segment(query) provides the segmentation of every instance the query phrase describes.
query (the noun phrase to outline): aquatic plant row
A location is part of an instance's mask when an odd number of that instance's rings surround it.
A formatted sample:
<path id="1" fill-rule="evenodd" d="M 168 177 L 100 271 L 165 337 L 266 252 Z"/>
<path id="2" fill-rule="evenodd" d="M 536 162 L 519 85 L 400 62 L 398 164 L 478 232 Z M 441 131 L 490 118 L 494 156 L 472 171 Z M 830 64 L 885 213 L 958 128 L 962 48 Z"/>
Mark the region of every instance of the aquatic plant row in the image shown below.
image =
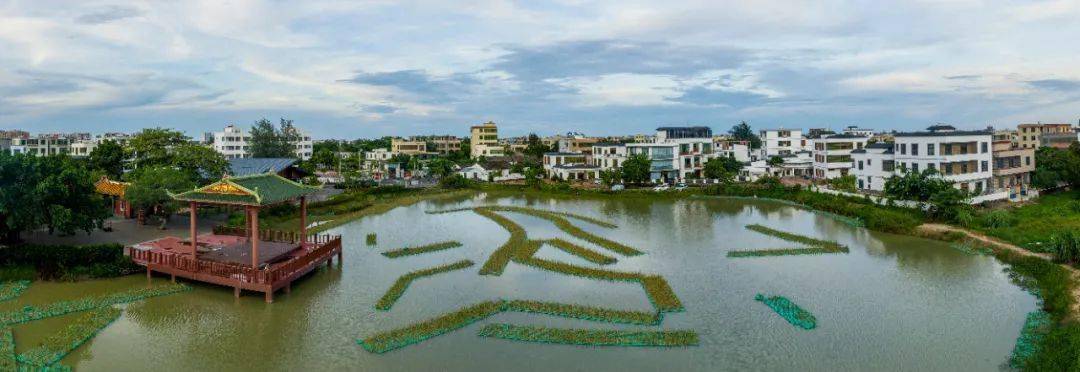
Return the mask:
<path id="1" fill-rule="evenodd" d="M 18 365 L 15 352 L 15 344 L 12 329 L 10 326 L 3 326 L 0 330 L 0 371 L 13 371 L 17 370 Z"/>
<path id="2" fill-rule="evenodd" d="M 816 328 L 816 318 L 809 312 L 803 309 L 785 297 L 777 296 L 767 297 L 761 294 L 757 294 L 754 300 L 762 302 L 768 306 L 774 311 L 791 324 L 804 329 L 809 330 Z"/>
<path id="3" fill-rule="evenodd" d="M 410 272 L 398 278 L 392 286 L 378 301 L 375 306 L 376 309 L 384 311 L 390 310 L 394 303 L 401 297 L 412 281 L 422 277 L 430 276 L 451 271 L 463 269 L 475 265 L 471 260 L 463 260 L 453 263 L 417 271 Z"/>
<path id="4" fill-rule="evenodd" d="M 104 307 L 86 313 L 60 332 L 50 336 L 39 346 L 17 356 L 18 363 L 40 368 L 54 365 L 71 352 L 93 337 L 119 317 L 122 311 L 113 307 Z"/>
<path id="5" fill-rule="evenodd" d="M 366 244 L 369 246 L 375 246 L 377 243 L 377 237 L 376 233 L 370 233 L 366 235 Z"/>
<path id="6" fill-rule="evenodd" d="M 751 250 L 729 251 L 727 256 L 732 258 L 795 255 L 827 254 L 836 253 L 848 253 L 849 251 L 847 247 L 836 242 L 822 240 L 806 236 L 778 230 L 757 224 L 746 225 L 746 229 L 787 241 L 798 243 L 809 247 L 802 248 L 767 249 Z"/>
<path id="7" fill-rule="evenodd" d="M 464 327 L 502 311 L 504 301 L 489 301 L 467 307 L 451 313 L 403 328 L 377 334 L 362 340 L 357 340 L 358 344 L 366 350 L 375 353 L 383 353 L 403 347 L 418 343 L 433 337 Z"/>
<path id="8" fill-rule="evenodd" d="M 478 332 L 478 336 L 520 341 L 559 344 L 594 346 L 679 347 L 698 345 L 699 341 L 696 332 L 687 330 L 681 331 L 637 331 L 551 328 L 531 326 L 521 326 L 497 323 L 487 325 Z"/>
<path id="9" fill-rule="evenodd" d="M 146 288 L 136 289 L 104 295 L 88 297 L 67 301 L 60 301 L 47 304 L 42 307 L 26 306 L 19 310 L 0 313 L 0 324 L 7 325 L 19 324 L 42 319 L 78 312 L 111 306 L 116 304 L 127 303 L 153 297 L 168 295 L 191 290 L 188 286 L 180 284 L 167 284 Z"/>
<path id="10" fill-rule="evenodd" d="M 460 242 L 454 241 L 448 241 L 444 242 L 441 242 L 414 247 L 407 247 L 383 252 L 382 255 L 389 258 L 394 258 L 406 256 L 433 252 L 450 249 L 463 246 Z"/>
<path id="11" fill-rule="evenodd" d="M 572 224 L 569 220 L 558 213 L 554 212 L 519 207 L 503 206 L 492 206 L 490 207 L 479 207 L 476 209 L 484 209 L 492 211 L 503 211 L 521 213 L 548 220 L 554 223 L 556 227 L 570 235 L 625 256 L 635 256 L 643 254 L 643 252 L 628 246 L 590 233 Z"/>
<path id="12" fill-rule="evenodd" d="M 27 280 L 15 280 L 17 281 L 4 282 L 0 287 L 0 302 L 11 300 L 18 297 L 31 285 L 31 281 Z"/>
<path id="13" fill-rule="evenodd" d="M 545 243 L 561 250 L 565 252 L 576 256 L 596 264 L 607 265 L 617 262 L 615 258 L 600 253 L 573 243 L 565 240 L 556 238 L 542 241 Z"/>
<path id="14" fill-rule="evenodd" d="M 664 317 L 660 312 L 645 312 L 609 309 L 589 306 L 526 300 L 512 300 L 505 303 L 505 311 L 551 315 L 561 317 L 601 322 L 642 325 L 659 325 Z"/>

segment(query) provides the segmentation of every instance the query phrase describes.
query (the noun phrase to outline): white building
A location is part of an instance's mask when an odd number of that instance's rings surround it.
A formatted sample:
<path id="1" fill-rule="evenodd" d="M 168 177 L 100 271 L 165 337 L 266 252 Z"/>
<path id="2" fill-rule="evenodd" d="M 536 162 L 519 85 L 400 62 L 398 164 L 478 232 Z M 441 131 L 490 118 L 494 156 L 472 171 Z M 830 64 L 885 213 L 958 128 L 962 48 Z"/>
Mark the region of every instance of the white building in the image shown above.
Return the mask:
<path id="1" fill-rule="evenodd" d="M 856 136 L 861 137 L 872 137 L 874 134 L 874 130 L 870 129 L 859 128 L 856 126 L 847 126 L 841 133 L 844 134 Z"/>
<path id="2" fill-rule="evenodd" d="M 704 165 L 708 160 L 718 156 L 713 148 L 713 141 L 712 130 L 707 127 L 662 127 L 657 129 L 653 142 L 625 144 L 627 156 L 642 154 L 646 155 L 651 161 L 651 168 L 650 179 L 654 182 L 667 182 L 680 181 L 689 178 L 703 178 Z"/>
<path id="3" fill-rule="evenodd" d="M 754 158 L 751 153 L 750 143 L 747 141 L 743 141 L 720 139 L 714 139 L 714 150 L 719 157 L 731 157 L 741 163 L 748 163 L 754 160 Z"/>
<path id="4" fill-rule="evenodd" d="M 895 168 L 894 147 L 893 143 L 885 142 L 879 142 L 866 145 L 863 149 L 852 150 L 851 153 L 854 167 L 850 173 L 856 176 L 856 185 L 858 189 L 871 191 L 882 192 L 886 181 L 891 177 L 895 175 Z"/>
<path id="5" fill-rule="evenodd" d="M 853 150 L 862 149 L 868 141 L 868 137 L 849 134 L 842 134 L 836 135 L 824 134 L 820 137 L 811 139 L 813 146 L 813 177 L 817 179 L 832 179 L 847 176 L 853 164 L 851 154 Z"/>
<path id="6" fill-rule="evenodd" d="M 248 131 L 237 127 L 234 125 L 227 125 L 222 132 L 215 132 L 213 135 L 213 148 L 228 159 L 241 158 L 245 158 L 250 157 L 250 143 L 251 137 Z M 294 148 L 296 157 L 306 161 L 311 158 L 313 150 L 313 142 L 311 137 L 294 127 L 292 133 L 285 133 L 295 139 L 291 142 Z"/>
<path id="7" fill-rule="evenodd" d="M 10 149 L 11 153 L 16 154 L 26 154 L 38 156 L 43 156 L 65 154 L 70 154 L 72 140 L 68 138 L 56 135 L 38 135 L 38 136 L 26 138 L 13 138 L 11 142 Z"/>
<path id="8" fill-rule="evenodd" d="M 785 129 L 767 129 L 759 131 L 759 136 L 762 142 L 762 158 L 766 160 L 773 156 L 778 156 L 794 154 L 800 151 L 810 150 L 807 139 L 804 137 L 801 129 L 795 129 L 791 130 Z"/>
<path id="9" fill-rule="evenodd" d="M 622 143 L 597 143 L 592 145 L 591 156 L 591 163 L 596 166 L 605 169 L 617 168 L 621 166 L 622 162 L 626 160 L 627 154 L 626 145 Z"/>
<path id="10" fill-rule="evenodd" d="M 892 175 L 901 175 L 908 171 L 919 172 L 929 169 L 936 169 L 944 179 L 954 184 L 956 188 L 981 195 L 992 189 L 990 182 L 993 177 L 992 130 L 974 131 L 957 131 L 954 127 L 946 125 L 935 125 L 922 132 L 895 133 L 891 154 L 876 149 L 881 145 L 875 145 L 875 152 L 856 152 L 853 156 L 856 165 L 852 172 L 859 179 L 863 180 L 863 189 L 882 191 L 884 187 L 884 182 L 879 186 L 874 182 L 874 177 L 885 177 L 879 172 L 887 172 L 888 167 L 892 165 Z M 859 161 L 863 161 L 862 169 L 859 169 Z"/>

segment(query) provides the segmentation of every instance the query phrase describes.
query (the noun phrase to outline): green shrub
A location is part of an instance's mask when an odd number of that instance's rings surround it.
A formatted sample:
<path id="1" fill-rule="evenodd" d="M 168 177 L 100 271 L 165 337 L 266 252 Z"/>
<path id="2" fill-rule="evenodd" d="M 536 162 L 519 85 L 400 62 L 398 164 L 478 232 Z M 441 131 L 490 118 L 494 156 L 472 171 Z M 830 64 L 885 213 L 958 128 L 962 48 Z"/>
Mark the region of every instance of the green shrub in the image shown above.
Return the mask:
<path id="1" fill-rule="evenodd" d="M 17 276 L 25 272 L 25 267 L 33 267 L 40 278 L 73 280 L 83 278 L 101 278 L 121 276 L 140 271 L 141 267 L 132 262 L 124 253 L 124 246 L 117 244 L 87 245 L 83 246 L 51 245 L 27 245 L 0 248 L 0 268 L 15 268 L 2 276 L 13 275 Z"/>
<path id="2" fill-rule="evenodd" d="M 1073 264 L 1080 262 L 1080 232 L 1072 230 L 1066 230 L 1052 235 L 1049 240 L 1048 250 L 1053 253 L 1058 261 Z"/>
<path id="3" fill-rule="evenodd" d="M 32 281 L 26 280 L 18 280 L 0 284 L 0 302 L 11 300 L 20 296 L 30 285 Z"/>
<path id="4" fill-rule="evenodd" d="M 996 210 L 988 213 L 983 216 L 983 225 L 989 228 L 1001 228 L 1010 227 L 1016 224 L 1016 218 L 1006 210 Z"/>

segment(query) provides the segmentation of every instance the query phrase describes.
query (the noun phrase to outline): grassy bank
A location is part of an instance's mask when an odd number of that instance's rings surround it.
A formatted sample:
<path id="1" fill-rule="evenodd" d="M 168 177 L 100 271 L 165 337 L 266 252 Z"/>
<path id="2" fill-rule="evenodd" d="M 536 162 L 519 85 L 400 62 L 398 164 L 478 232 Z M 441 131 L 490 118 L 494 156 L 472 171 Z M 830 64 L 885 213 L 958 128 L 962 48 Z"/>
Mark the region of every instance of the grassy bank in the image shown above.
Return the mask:
<path id="1" fill-rule="evenodd" d="M 966 227 L 1036 252 L 1047 252 L 1049 238 L 1057 233 L 1068 231 L 1080 231 L 1080 190 L 1046 194 L 1033 201 L 1016 207 L 1009 206 L 1002 209 L 978 212 Z"/>

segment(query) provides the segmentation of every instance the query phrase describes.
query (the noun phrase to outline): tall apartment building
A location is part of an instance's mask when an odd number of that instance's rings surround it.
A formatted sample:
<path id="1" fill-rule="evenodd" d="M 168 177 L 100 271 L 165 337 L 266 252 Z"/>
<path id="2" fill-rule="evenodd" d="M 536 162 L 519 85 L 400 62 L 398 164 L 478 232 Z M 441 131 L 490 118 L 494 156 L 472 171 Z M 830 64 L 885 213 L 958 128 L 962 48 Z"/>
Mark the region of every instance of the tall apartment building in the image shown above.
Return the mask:
<path id="1" fill-rule="evenodd" d="M 250 157 L 250 143 L 251 137 L 248 130 L 243 129 L 230 124 L 225 127 L 223 131 L 213 133 L 213 148 L 228 159 L 242 158 L 246 158 Z M 303 160 L 307 160 L 311 158 L 313 150 L 313 142 L 310 136 L 309 136 L 293 126 L 292 133 L 285 133 L 295 139 L 291 142 L 294 148 L 295 156 Z"/>
<path id="2" fill-rule="evenodd" d="M 878 149 L 879 145 L 875 144 L 874 151 L 859 151 L 852 154 L 855 167 L 851 172 L 861 183 L 860 188 L 878 191 L 884 191 L 884 182 L 873 182 L 873 176 L 880 176 L 879 168 L 883 172 L 892 167 L 892 175 L 901 175 L 908 171 L 919 172 L 928 169 L 936 169 L 944 179 L 954 184 L 957 188 L 978 194 L 983 194 L 991 189 L 993 160 L 991 148 L 992 136 L 992 129 L 981 131 L 959 131 L 949 125 L 935 125 L 922 132 L 895 133 L 891 154 Z"/>
<path id="3" fill-rule="evenodd" d="M 813 158 L 813 177 L 819 179 L 830 179 L 842 177 L 848 175 L 853 165 L 851 154 L 853 150 L 863 149 L 870 137 L 844 133 L 836 135 L 825 134 L 820 137 L 811 139 L 813 146 L 812 154 Z"/>
<path id="4" fill-rule="evenodd" d="M 490 121 L 479 125 L 475 125 L 470 128 L 470 154 L 473 159 L 481 156 L 489 157 L 502 156 L 504 155 L 503 147 L 498 142 L 498 129 L 494 122 Z"/>
<path id="5" fill-rule="evenodd" d="M 1019 124 L 1017 130 L 1019 137 L 1018 143 L 1021 148 L 1037 148 L 1041 146 L 1041 136 L 1045 134 L 1074 133 L 1074 131 L 1071 124 L 1052 124 L 1037 123 L 1033 124 Z"/>
<path id="6" fill-rule="evenodd" d="M 801 129 L 788 130 L 786 129 L 767 129 L 759 131 L 759 136 L 762 142 L 762 157 L 766 159 L 775 156 L 780 156 L 794 154 L 801 151 L 809 150 L 808 142 Z"/>

